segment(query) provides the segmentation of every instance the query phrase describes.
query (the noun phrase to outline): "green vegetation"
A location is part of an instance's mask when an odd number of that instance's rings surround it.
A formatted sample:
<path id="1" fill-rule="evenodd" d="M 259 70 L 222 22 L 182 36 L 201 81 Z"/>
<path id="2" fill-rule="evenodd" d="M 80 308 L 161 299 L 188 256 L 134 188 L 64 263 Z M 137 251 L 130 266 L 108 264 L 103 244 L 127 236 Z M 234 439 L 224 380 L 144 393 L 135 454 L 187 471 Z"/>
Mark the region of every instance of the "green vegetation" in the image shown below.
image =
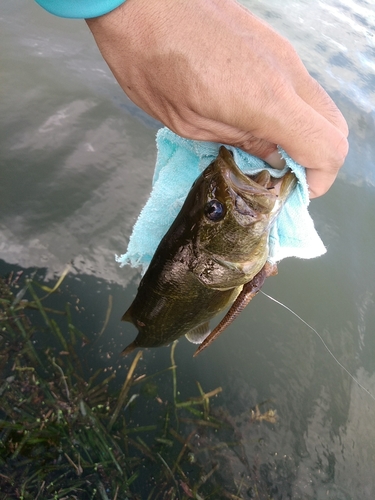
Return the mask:
<path id="1" fill-rule="evenodd" d="M 125 381 L 119 379 L 119 373 L 102 371 L 86 376 L 79 350 L 90 341 L 73 325 L 70 303 L 61 312 L 47 306 L 49 299 L 58 289 L 64 277 L 51 289 L 28 277 L 21 285 L 21 276 L 0 279 L 0 496 L 1 500 L 19 498 L 25 500 L 62 499 L 142 500 L 233 499 L 239 499 L 244 483 L 229 492 L 214 478 L 217 466 L 204 459 L 210 449 L 209 438 L 198 444 L 199 435 L 214 433 L 230 427 L 212 416 L 209 401 L 222 391 L 220 387 L 206 394 L 198 382 L 196 395 L 180 401 L 178 389 L 178 368 L 175 362 L 176 343 L 172 344 L 170 352 L 170 366 L 156 374 L 145 373 L 145 368 L 140 368 L 141 350 L 135 355 L 127 371 Z M 160 400 L 158 386 L 161 379 L 170 386 L 170 401 Z M 147 401 L 152 401 L 148 414 L 144 411 Z M 238 443 L 221 442 L 223 446 L 237 446 Z"/>

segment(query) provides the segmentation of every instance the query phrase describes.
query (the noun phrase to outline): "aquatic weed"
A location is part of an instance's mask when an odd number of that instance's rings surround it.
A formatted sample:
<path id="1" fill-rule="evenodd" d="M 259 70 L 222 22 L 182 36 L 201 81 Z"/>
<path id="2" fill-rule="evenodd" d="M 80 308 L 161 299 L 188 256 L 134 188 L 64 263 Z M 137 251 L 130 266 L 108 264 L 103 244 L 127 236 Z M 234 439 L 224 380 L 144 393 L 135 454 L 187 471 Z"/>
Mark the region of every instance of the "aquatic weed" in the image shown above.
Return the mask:
<path id="1" fill-rule="evenodd" d="M 170 500 L 240 498 L 241 487 L 231 493 L 214 479 L 218 467 L 202 460 L 209 446 L 200 448 L 199 436 L 206 434 L 205 443 L 209 442 L 209 434 L 229 425 L 212 415 L 209 402 L 222 391 L 220 387 L 206 393 L 197 381 L 198 396 L 178 400 L 178 368 L 175 361 L 176 342 L 171 345 L 170 366 L 154 374 L 138 373 L 142 350 L 134 356 L 120 391 L 114 392 L 110 384 L 119 376 L 115 372 L 106 377 L 101 369 L 88 378 L 77 353 L 78 344 L 89 345 L 90 341 L 73 323 L 70 303 L 66 304 L 62 311 L 46 305 L 49 296 L 57 292 L 67 273 L 66 271 L 54 287 L 49 287 L 36 281 L 32 277 L 24 279 L 19 275 L 0 280 L 0 435 L 0 484 L 1 498 L 40 499 L 127 499 Z M 146 384 L 153 384 L 153 394 L 158 404 L 159 415 L 152 414 L 150 424 L 139 426 L 126 416 L 132 405 L 138 405 L 147 391 Z M 172 401 L 163 401 L 154 393 L 159 376 L 172 374 Z M 49 335 L 48 348 L 37 349 L 33 339 L 39 335 Z M 113 302 L 109 299 L 105 325 Z M 227 446 L 238 446 L 237 442 L 225 442 Z M 40 297 L 36 290 L 43 290 Z"/>

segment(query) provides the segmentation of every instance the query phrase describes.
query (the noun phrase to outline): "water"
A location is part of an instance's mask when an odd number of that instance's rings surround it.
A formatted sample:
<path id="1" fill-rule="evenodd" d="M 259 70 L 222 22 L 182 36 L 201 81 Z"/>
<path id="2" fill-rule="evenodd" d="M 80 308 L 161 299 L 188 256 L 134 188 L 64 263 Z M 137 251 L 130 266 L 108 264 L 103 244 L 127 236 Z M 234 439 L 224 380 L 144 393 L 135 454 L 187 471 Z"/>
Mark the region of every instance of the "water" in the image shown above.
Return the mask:
<path id="1" fill-rule="evenodd" d="M 60 274 L 68 262 L 74 263 L 69 281 L 87 310 L 79 326 L 94 338 L 102 328 L 111 293 L 114 301 L 109 328 L 98 341 L 98 350 L 92 358 L 93 365 L 107 368 L 114 363 L 106 354 L 116 355 L 134 336 L 132 328 L 117 321 L 133 298 L 139 277 L 135 270 L 117 267 L 113 254 L 124 252 L 133 223 L 148 196 L 156 153 L 153 139 L 158 126 L 128 101 L 107 69 L 84 23 L 53 18 L 29 1 L 15 0 L 2 8 L 0 35 L 1 46 L 0 153 L 0 272 L 7 272 L 16 265 L 26 268 L 42 268 L 47 280 Z M 373 422 L 375 402 L 336 364 L 310 329 L 287 311 L 260 294 L 230 328 L 202 355 L 192 360 L 193 346 L 181 339 L 176 352 L 183 386 L 193 387 L 198 379 L 207 391 L 221 385 L 224 391 L 216 403 L 232 422 L 241 441 L 244 459 L 214 452 L 209 460 L 226 463 L 221 478 L 223 485 L 252 467 L 259 472 L 259 481 L 275 498 L 310 499 L 374 499 L 375 429 Z M 350 0 L 325 2 L 250 0 L 243 2 L 293 43 L 311 73 L 327 90 L 344 113 L 350 128 L 350 154 L 336 182 L 327 195 L 312 202 L 310 211 L 328 251 L 324 257 L 310 261 L 291 259 L 280 263 L 278 276 L 267 281 L 264 290 L 293 309 L 319 332 L 336 357 L 375 395 L 375 314 L 374 310 L 375 184 L 375 13 L 370 1 Z M 268 399 L 280 418 L 276 424 L 250 425 L 250 408 Z M 154 369 L 164 368 L 168 363 L 169 351 L 161 349 L 145 353 L 144 364 Z"/>

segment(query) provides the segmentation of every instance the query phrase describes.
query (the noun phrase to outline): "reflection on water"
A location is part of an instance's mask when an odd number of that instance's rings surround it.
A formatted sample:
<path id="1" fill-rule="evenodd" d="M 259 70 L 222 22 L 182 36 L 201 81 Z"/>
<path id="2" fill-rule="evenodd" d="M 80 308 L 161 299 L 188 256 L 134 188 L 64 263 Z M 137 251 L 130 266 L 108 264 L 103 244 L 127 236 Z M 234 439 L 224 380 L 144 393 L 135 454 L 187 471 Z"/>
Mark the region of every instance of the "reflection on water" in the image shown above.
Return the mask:
<path id="1" fill-rule="evenodd" d="M 312 3 L 307 0 L 280 2 L 272 0 L 264 2 L 249 0 L 244 0 L 244 4 L 267 21 L 278 31 L 291 41 L 306 65 L 309 71 L 325 88 L 339 106 L 348 122 L 350 131 L 350 152 L 341 176 L 351 182 L 375 184 L 375 169 L 371 168 L 375 154 L 374 130 L 375 116 L 375 13 L 372 1 L 360 0 L 339 0 L 321 1 Z"/>
<path id="2" fill-rule="evenodd" d="M 15 1 L 5 5 L 0 22 L 2 85 L 0 136 L 0 272 L 7 272 L 16 264 L 29 268 L 46 268 L 47 277 L 62 272 L 67 262 L 73 261 L 71 285 L 85 307 L 79 326 L 98 348 L 86 359 L 90 369 L 110 369 L 113 358 L 135 337 L 131 326 L 118 321 L 134 296 L 139 276 L 134 270 L 118 268 L 113 255 L 124 252 L 132 226 L 148 195 L 156 153 L 154 143 L 156 124 L 133 106 L 120 91 L 101 58 L 84 23 L 52 18 L 31 2 Z M 234 323 L 208 350 L 193 360 L 194 347 L 182 338 L 176 351 L 182 387 L 191 394 L 198 379 L 207 391 L 222 386 L 223 392 L 215 399 L 214 412 L 232 426 L 225 438 L 241 443 L 237 449 L 216 447 L 215 435 L 201 433 L 195 445 L 211 444 L 203 460 L 215 468 L 215 479 L 226 486 L 240 483 L 243 477 L 257 487 L 242 498 L 374 499 L 375 429 L 373 423 L 375 402 L 342 371 L 308 327 L 264 296 L 259 295 Z M 328 251 L 326 255 L 312 261 L 286 260 L 279 265 L 279 275 L 266 282 L 265 291 L 293 309 L 320 333 L 331 350 L 369 391 L 375 395 L 375 294 L 373 252 L 375 245 L 375 140 L 375 12 L 370 1 L 352 0 L 320 2 L 292 1 L 285 2 L 248 0 L 244 3 L 292 41 L 311 73 L 320 81 L 341 108 L 350 126 L 350 153 L 338 180 L 327 195 L 311 203 L 311 213 Z M 169 366 L 169 349 L 145 351 L 144 364 L 152 372 Z M 259 411 L 277 410 L 277 422 L 251 422 L 251 409 L 264 402 Z M 114 297 L 109 326 L 99 338 L 107 310 L 109 292 Z"/>

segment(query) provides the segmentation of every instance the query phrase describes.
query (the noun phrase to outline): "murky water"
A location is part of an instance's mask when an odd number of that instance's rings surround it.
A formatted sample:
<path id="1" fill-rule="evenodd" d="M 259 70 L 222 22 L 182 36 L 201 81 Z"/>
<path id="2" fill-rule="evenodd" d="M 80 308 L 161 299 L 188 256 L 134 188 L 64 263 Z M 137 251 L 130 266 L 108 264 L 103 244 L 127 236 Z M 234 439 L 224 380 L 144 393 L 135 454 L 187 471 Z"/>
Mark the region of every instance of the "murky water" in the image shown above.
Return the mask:
<path id="1" fill-rule="evenodd" d="M 53 18 L 29 1 L 14 0 L 3 7 L 0 19 L 1 67 L 0 112 L 0 271 L 6 272 L 16 264 L 25 268 L 45 268 L 48 279 L 62 272 L 68 262 L 73 262 L 72 281 L 86 305 L 86 334 L 101 331 L 108 304 L 108 292 L 115 296 L 109 331 L 102 336 L 94 364 L 106 367 L 105 348 L 116 354 L 133 338 L 134 329 L 117 321 L 134 296 L 139 276 L 134 270 L 118 268 L 113 255 L 125 251 L 131 228 L 148 195 L 156 153 L 153 139 L 158 126 L 128 101 L 105 66 L 84 23 Z M 375 495 L 375 402 L 334 361 L 315 334 L 296 317 L 260 294 L 227 332 L 197 359 L 192 360 L 193 346 L 183 339 L 176 348 L 182 383 L 191 387 L 198 379 L 207 391 L 221 385 L 224 391 L 218 404 L 235 425 L 245 458 L 227 457 L 223 484 L 246 471 L 245 463 L 259 471 L 259 479 L 277 499 L 372 499 Z M 312 74 L 327 89 L 345 115 L 350 127 L 350 153 L 337 181 L 327 195 L 311 203 L 311 214 L 328 251 L 326 255 L 313 261 L 289 260 L 281 262 L 278 276 L 267 281 L 264 290 L 293 309 L 319 332 L 334 355 L 375 396 L 375 267 L 373 259 L 375 243 L 375 11 L 371 0 L 330 0 L 325 2 L 248 0 L 244 3 L 255 13 L 265 19 L 292 42 Z M 249 425 L 250 408 L 268 399 L 279 416 L 276 424 Z M 145 363 L 161 369 L 166 365 L 169 354 L 165 348 L 145 353 Z M 225 459 L 212 453 L 212 463 Z"/>

